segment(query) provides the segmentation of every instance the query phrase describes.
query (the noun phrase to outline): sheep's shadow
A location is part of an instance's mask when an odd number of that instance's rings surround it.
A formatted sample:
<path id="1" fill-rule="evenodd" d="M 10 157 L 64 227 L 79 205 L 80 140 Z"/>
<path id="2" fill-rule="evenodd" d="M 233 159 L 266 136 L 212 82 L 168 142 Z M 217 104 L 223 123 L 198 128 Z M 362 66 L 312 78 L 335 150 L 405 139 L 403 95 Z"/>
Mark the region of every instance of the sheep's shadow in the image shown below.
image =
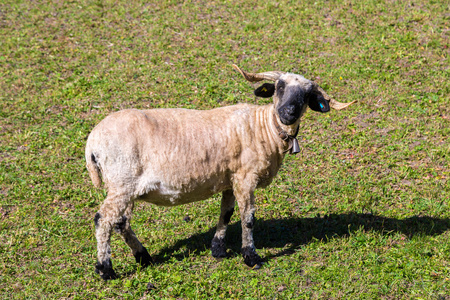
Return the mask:
<path id="1" fill-rule="evenodd" d="M 418 235 L 427 235 L 431 236 L 441 234 L 450 228 L 450 219 L 443 219 L 425 216 L 416 216 L 404 219 L 389 218 L 372 214 L 349 213 L 347 214 L 334 214 L 309 218 L 292 218 L 257 220 L 254 232 L 254 237 L 256 248 L 282 248 L 279 252 L 263 259 L 267 261 L 274 257 L 293 254 L 298 247 L 315 239 L 326 241 L 331 238 L 345 237 L 361 228 L 367 231 L 376 231 L 386 235 L 391 235 L 395 233 L 402 233 L 409 238 Z M 210 244 L 215 232 L 215 228 L 211 228 L 206 232 L 196 234 L 185 239 L 181 239 L 172 246 L 160 250 L 158 254 L 152 254 L 156 264 L 163 263 L 172 257 L 180 260 L 210 248 Z M 230 250 L 230 256 L 240 255 L 241 239 L 241 222 L 229 224 L 227 232 L 227 245 Z"/>

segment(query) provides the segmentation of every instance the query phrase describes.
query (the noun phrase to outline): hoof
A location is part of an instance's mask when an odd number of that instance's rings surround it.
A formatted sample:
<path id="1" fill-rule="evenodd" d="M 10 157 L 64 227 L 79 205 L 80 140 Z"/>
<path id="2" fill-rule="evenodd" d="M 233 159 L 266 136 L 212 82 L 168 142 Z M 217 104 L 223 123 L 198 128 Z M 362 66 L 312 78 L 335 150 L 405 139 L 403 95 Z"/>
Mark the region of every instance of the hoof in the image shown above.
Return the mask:
<path id="1" fill-rule="evenodd" d="M 95 272 L 100 275 L 102 279 L 107 280 L 116 279 L 117 277 L 116 273 L 115 272 L 112 267 L 112 264 L 110 260 L 108 260 L 102 263 L 97 262 L 96 266 L 95 267 Z"/>
<path id="2" fill-rule="evenodd" d="M 263 261 L 261 258 L 252 247 L 245 247 L 243 248 L 242 249 L 242 253 L 244 260 L 245 264 L 253 269 L 260 269 L 262 265 Z"/>
<path id="3" fill-rule="evenodd" d="M 147 267 L 154 262 L 153 261 L 152 257 L 149 254 L 145 247 L 142 247 L 144 251 L 138 252 L 134 255 L 137 264 L 138 262 L 143 268 Z"/>
<path id="4" fill-rule="evenodd" d="M 147 291 L 154 290 L 152 289 L 157 289 L 155 285 L 153 283 L 149 282 L 147 285 Z"/>
<path id="5" fill-rule="evenodd" d="M 226 251 L 226 246 L 224 240 L 225 239 L 220 239 L 216 237 L 214 237 L 212 241 L 211 252 L 212 250 L 212 256 L 216 258 L 223 258 L 228 256 L 227 252 Z"/>

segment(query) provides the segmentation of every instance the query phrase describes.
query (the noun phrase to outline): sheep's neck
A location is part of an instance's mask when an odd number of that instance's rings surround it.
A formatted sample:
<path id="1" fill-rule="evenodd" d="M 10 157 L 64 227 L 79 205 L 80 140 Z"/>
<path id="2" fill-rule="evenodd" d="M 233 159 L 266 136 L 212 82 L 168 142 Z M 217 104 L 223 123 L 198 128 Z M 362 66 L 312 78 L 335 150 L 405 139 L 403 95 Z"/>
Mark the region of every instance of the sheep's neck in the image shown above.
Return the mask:
<path id="1" fill-rule="evenodd" d="M 286 131 L 284 131 L 278 123 L 278 122 L 276 117 L 274 113 L 272 118 L 274 127 L 276 128 L 279 137 L 288 144 L 288 149 L 284 152 L 288 152 L 291 154 L 295 154 L 299 152 L 300 152 L 298 141 L 296 137 L 299 131 L 299 126 L 298 124 L 294 134 L 293 135 L 289 135 Z"/>
<path id="2" fill-rule="evenodd" d="M 298 144 L 293 139 L 290 143 L 291 138 L 289 136 L 295 137 L 297 135 L 299 126 L 299 122 L 298 122 L 292 126 L 281 125 L 278 120 L 276 116 L 275 111 L 273 105 L 269 105 L 260 107 L 258 115 L 261 123 L 265 125 L 260 129 L 263 129 L 261 133 L 264 140 L 269 144 L 273 146 L 272 151 L 277 152 L 280 156 L 281 161 L 286 153 L 292 149 L 294 149 L 293 153 L 299 151 Z M 287 140 L 282 138 L 277 127 L 278 127 L 283 131 L 286 136 L 288 136 Z M 276 122 L 277 126 L 274 126 Z"/>

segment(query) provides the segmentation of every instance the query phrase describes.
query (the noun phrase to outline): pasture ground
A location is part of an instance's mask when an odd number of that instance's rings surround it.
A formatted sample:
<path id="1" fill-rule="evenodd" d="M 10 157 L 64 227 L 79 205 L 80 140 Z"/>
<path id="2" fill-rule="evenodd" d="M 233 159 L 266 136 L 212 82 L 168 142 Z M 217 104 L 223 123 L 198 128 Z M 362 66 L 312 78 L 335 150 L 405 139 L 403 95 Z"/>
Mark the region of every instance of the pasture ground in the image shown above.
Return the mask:
<path id="1" fill-rule="evenodd" d="M 379 1 L 373 0 L 351 1 L 171 1 L 26 1 L 3 0 L 0 6 L 0 299 L 168 299 L 450 299 L 450 182 L 450 102 L 450 11 L 448 1 Z M 240 222 L 237 212 L 232 218 L 227 237 L 231 258 L 219 261 L 212 258 L 209 250 L 220 207 L 219 198 L 176 208 L 163 208 L 145 204 L 137 205 L 133 221 L 134 230 L 157 262 L 147 269 L 139 269 L 125 243 L 116 235 L 112 235 L 113 265 L 121 278 L 105 283 L 93 272 L 96 258 L 93 217 L 106 194 L 91 185 L 84 164 L 84 145 L 90 130 L 109 113 L 125 108 L 179 107 L 205 109 L 245 102 L 264 104 L 271 100 L 254 98 L 251 85 L 230 67 L 233 62 L 249 71 L 281 70 L 299 73 L 318 82 L 328 93 L 341 102 L 360 101 L 345 111 L 322 114 L 307 111 L 300 132 L 301 154 L 287 157 L 281 171 L 269 188 L 257 191 L 256 247 L 267 263 L 258 271 L 248 270 L 240 255 Z M 150 281 L 157 289 L 147 289 Z"/>

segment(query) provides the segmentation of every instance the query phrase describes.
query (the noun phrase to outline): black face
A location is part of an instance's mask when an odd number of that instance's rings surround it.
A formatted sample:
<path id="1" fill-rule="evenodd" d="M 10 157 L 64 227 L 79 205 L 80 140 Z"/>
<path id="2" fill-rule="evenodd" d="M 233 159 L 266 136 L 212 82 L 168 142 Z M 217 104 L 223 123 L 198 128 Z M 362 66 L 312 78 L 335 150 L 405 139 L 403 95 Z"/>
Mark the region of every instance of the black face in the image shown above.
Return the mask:
<path id="1" fill-rule="evenodd" d="M 299 86 L 286 86 L 286 83 L 282 80 L 278 80 L 276 87 L 276 94 L 279 100 L 279 102 L 276 108 L 281 122 L 285 125 L 291 125 L 295 123 L 301 116 L 301 115 L 304 110 L 304 106 L 309 104 L 308 103 L 307 91 L 305 91 Z"/>
<path id="2" fill-rule="evenodd" d="M 287 85 L 284 80 L 279 79 L 276 84 L 270 83 L 265 83 L 256 89 L 254 92 L 256 96 L 265 98 L 272 97 L 275 93 L 278 101 L 276 109 L 281 121 L 285 125 L 292 125 L 299 119 L 306 108 L 307 104 L 312 110 L 324 113 L 329 111 L 330 107 L 328 101 L 325 99 L 320 90 L 313 88 L 313 85 L 300 84 L 296 85 Z"/>

